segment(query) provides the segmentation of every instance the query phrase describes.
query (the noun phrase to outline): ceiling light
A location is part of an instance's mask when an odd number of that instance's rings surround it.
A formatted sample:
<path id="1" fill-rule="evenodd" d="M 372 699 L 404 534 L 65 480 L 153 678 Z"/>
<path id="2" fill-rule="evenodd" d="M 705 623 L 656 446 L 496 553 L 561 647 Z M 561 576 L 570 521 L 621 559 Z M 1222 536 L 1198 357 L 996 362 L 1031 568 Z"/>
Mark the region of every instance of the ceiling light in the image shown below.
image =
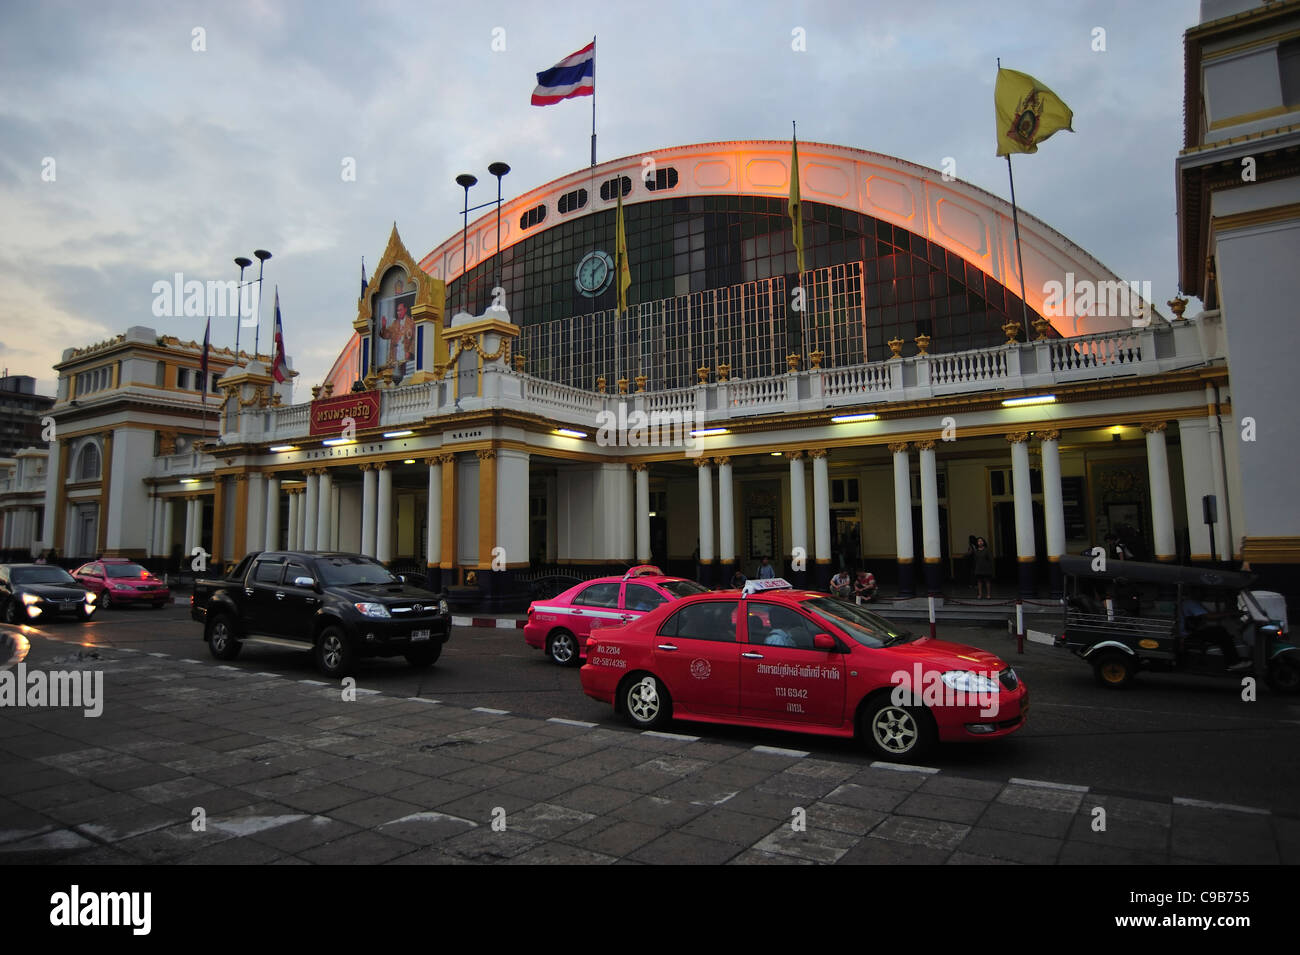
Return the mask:
<path id="1" fill-rule="evenodd" d="M 1005 399 L 1000 403 L 1006 407 L 1055 403 L 1056 399 L 1056 395 L 1040 395 L 1033 396 Z"/>
<path id="2" fill-rule="evenodd" d="M 587 437 L 586 433 L 571 429 L 565 428 L 558 428 L 553 431 L 554 434 L 561 436 L 580 439 Z"/>
<path id="3" fill-rule="evenodd" d="M 834 416 L 831 419 L 832 423 L 851 423 L 878 420 L 879 415 L 875 413 L 859 413 L 853 414 Z"/>

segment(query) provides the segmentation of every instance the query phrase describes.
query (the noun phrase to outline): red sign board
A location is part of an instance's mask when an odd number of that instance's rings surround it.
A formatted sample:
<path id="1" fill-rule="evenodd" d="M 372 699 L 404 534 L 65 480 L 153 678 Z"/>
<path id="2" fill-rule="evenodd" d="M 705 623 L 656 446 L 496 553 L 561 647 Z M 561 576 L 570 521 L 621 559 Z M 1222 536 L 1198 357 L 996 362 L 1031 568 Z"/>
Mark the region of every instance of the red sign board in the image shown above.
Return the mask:
<path id="1" fill-rule="evenodd" d="M 355 393 L 314 400 L 310 407 L 310 435 L 329 435 L 342 433 L 350 417 L 357 432 L 378 425 L 380 416 L 380 396 L 377 391 Z"/>

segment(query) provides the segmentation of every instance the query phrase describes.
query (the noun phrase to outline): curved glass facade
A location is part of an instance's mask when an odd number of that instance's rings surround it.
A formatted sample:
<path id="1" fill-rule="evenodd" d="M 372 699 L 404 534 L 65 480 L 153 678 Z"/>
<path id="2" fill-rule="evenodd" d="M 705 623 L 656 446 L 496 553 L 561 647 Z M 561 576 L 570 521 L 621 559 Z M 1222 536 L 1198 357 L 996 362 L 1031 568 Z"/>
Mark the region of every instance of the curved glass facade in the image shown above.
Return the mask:
<path id="1" fill-rule="evenodd" d="M 1022 321 L 1020 298 L 973 265 L 935 243 L 884 221 L 834 206 L 805 201 L 805 265 L 809 270 L 861 261 L 865 300 L 867 361 L 890 357 L 886 342 L 898 336 L 909 343 L 921 333 L 931 336 L 931 352 L 949 352 L 1004 343 L 1003 323 Z M 787 288 L 797 284 L 795 256 L 785 198 L 731 196 L 666 198 L 625 205 L 624 212 L 632 280 L 629 303 L 645 303 L 775 277 L 787 277 Z M 479 315 L 492 304 L 492 287 L 501 285 L 512 320 L 525 327 L 617 307 L 612 281 L 592 296 L 583 293 L 575 280 L 579 265 L 591 252 L 603 252 L 612 258 L 615 248 L 615 209 L 608 208 L 594 214 L 578 214 L 566 222 L 558 213 L 533 227 L 537 232 L 449 283 L 447 315 L 463 309 Z"/>

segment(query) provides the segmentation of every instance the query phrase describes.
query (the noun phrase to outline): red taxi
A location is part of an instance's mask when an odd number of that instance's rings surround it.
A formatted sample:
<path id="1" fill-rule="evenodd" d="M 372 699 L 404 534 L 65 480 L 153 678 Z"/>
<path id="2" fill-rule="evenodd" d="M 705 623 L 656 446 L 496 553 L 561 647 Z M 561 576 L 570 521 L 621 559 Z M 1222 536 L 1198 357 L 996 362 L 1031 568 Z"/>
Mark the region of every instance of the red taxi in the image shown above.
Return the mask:
<path id="1" fill-rule="evenodd" d="M 536 601 L 529 605 L 524 634 L 527 645 L 544 651 L 556 663 L 562 666 L 577 666 L 585 656 L 587 640 L 593 629 L 609 626 L 621 626 L 663 605 L 686 596 L 708 592 L 707 588 L 687 579 L 666 576 L 652 564 L 631 567 L 625 575 L 599 578 L 579 584 L 551 599 Z"/>
<path id="2" fill-rule="evenodd" d="M 812 591 L 793 590 L 783 579 L 749 581 L 741 593 L 708 593 L 665 605 L 625 625 L 599 631 L 587 640 L 587 662 L 580 672 L 585 694 L 613 706 L 639 728 L 654 728 L 673 718 L 847 737 L 858 736 L 881 757 L 890 760 L 914 759 L 937 741 L 983 740 L 1007 736 L 1024 726 L 1029 694 L 1011 667 L 991 652 L 912 634 L 855 604 Z"/>
<path id="3" fill-rule="evenodd" d="M 139 564 L 123 558 L 104 558 L 83 565 L 72 572 L 72 576 L 84 587 L 97 595 L 98 605 L 104 610 L 136 603 L 147 603 L 156 609 L 171 603 L 172 595 L 168 585 Z"/>

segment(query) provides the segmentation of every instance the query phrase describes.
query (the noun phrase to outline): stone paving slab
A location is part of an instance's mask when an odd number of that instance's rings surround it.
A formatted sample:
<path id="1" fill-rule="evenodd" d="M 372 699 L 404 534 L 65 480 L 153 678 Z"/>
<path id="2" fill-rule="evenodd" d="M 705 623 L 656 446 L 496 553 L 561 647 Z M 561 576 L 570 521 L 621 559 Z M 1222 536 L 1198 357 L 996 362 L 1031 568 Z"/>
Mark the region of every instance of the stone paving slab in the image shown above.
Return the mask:
<path id="1" fill-rule="evenodd" d="M 361 689 L 348 701 L 338 686 L 236 668 L 105 650 L 77 662 L 105 673 L 105 707 L 98 719 L 55 708 L 0 708 L 0 864 L 665 864 L 1110 864 L 1297 863 L 1300 859 L 1300 817 L 1180 800 L 1144 799 L 1033 780 L 970 779 L 931 769 L 813 757 L 798 750 L 696 738 L 686 723 L 657 734 L 533 718 L 442 702 L 437 704 Z"/>

